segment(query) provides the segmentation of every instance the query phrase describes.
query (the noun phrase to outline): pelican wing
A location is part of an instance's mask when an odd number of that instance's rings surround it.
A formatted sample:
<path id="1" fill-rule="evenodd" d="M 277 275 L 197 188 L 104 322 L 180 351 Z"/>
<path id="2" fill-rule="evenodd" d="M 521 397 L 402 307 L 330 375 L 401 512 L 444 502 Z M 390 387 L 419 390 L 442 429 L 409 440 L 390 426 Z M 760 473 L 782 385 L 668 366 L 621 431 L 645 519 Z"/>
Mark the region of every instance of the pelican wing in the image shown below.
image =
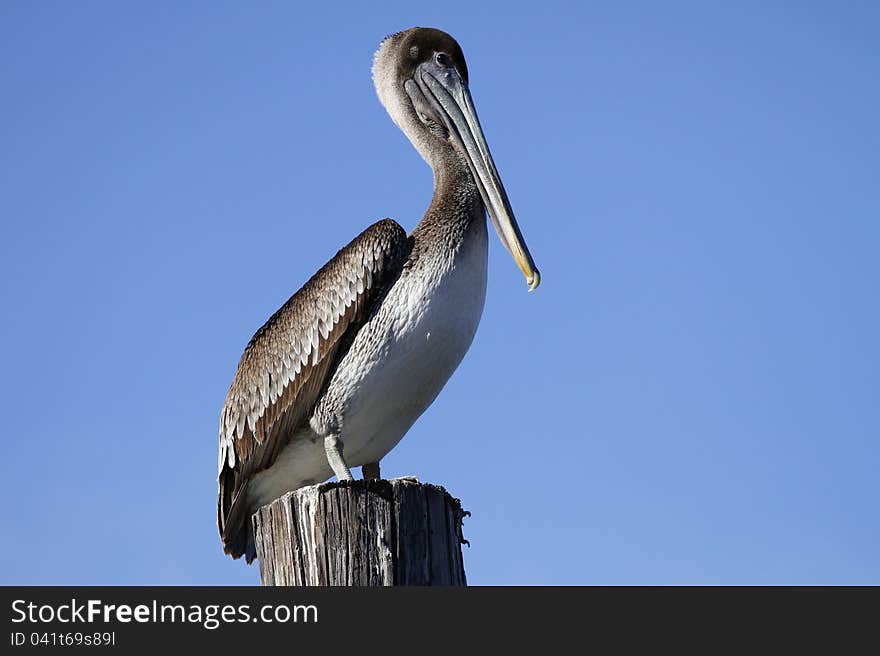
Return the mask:
<path id="1" fill-rule="evenodd" d="M 309 418 L 345 336 L 357 332 L 383 288 L 399 271 L 406 252 L 407 236 L 402 227 L 390 218 L 373 224 L 341 250 L 277 311 L 256 333 L 245 348 L 222 409 L 219 432 L 219 466 L 218 524 L 225 551 L 237 558 L 247 552 L 248 562 L 254 557 L 248 541 L 250 509 L 247 505 L 247 486 L 252 475 L 271 466 L 292 431 Z"/>

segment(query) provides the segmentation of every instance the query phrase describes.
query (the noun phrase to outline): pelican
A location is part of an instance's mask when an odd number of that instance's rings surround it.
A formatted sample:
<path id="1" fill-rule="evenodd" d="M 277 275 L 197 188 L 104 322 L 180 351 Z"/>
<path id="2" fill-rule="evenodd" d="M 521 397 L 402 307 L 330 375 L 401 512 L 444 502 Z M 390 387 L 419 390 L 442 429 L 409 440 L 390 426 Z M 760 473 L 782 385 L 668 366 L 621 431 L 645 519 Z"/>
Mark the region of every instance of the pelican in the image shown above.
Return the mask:
<path id="1" fill-rule="evenodd" d="M 434 193 L 426 213 L 410 235 L 393 219 L 384 219 L 367 228 L 332 258 L 256 332 L 244 351 L 222 408 L 219 431 L 218 525 L 225 553 L 251 561 L 256 557 L 250 518 L 258 508 L 297 488 L 322 482 L 334 475 L 340 480 L 352 480 L 351 468 L 361 466 L 364 478 L 380 478 L 379 461 L 394 447 L 437 396 L 470 347 L 483 311 L 487 277 L 487 212 L 502 243 L 521 270 L 531 291 L 539 285 L 540 275 L 521 234 L 480 125 L 469 91 L 467 66 L 459 44 L 445 31 L 416 27 L 385 37 L 374 56 L 372 74 L 378 97 L 392 119 L 434 171 Z"/>

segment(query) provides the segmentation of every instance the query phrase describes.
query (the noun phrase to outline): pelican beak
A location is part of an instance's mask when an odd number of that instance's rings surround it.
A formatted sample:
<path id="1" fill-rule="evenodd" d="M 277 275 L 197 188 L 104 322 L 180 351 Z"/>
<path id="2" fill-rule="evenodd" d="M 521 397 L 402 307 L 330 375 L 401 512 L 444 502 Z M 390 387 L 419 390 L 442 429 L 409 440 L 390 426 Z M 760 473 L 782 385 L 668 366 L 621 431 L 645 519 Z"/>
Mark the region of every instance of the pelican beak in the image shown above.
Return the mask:
<path id="1" fill-rule="evenodd" d="M 501 242 L 514 259 L 525 276 L 530 292 L 540 285 L 540 274 L 533 260 L 516 221 L 507 195 L 489 150 L 467 85 L 453 68 L 440 66 L 431 61 L 417 66 L 414 78 L 419 88 L 443 120 L 452 140 L 465 156 L 483 199 L 486 208 Z"/>

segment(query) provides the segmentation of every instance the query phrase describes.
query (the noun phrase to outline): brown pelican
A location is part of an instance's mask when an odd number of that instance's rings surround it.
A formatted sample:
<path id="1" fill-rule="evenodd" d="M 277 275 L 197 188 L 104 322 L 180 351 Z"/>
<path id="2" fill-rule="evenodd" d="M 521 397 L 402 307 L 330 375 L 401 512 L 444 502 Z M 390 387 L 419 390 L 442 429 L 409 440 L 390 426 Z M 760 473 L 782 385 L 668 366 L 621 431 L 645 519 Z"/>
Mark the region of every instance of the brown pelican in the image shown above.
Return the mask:
<path id="1" fill-rule="evenodd" d="M 477 118 L 468 87 L 468 73 L 461 47 L 450 35 L 436 29 L 414 28 L 385 37 L 375 55 L 372 70 L 376 91 L 387 112 L 434 171 L 434 195 L 424 216 L 409 237 L 397 222 L 387 218 L 372 225 L 336 254 L 257 331 L 244 350 L 220 415 L 218 523 L 225 552 L 252 561 L 255 554 L 250 518 L 257 509 L 291 490 L 331 478 L 352 479 L 350 467 L 361 466 L 365 478 L 379 478 L 379 461 L 394 447 L 440 392 L 471 344 L 483 310 L 487 275 L 487 210 L 500 239 L 522 271 L 531 290 L 537 287 L 541 278 L 518 227 Z"/>

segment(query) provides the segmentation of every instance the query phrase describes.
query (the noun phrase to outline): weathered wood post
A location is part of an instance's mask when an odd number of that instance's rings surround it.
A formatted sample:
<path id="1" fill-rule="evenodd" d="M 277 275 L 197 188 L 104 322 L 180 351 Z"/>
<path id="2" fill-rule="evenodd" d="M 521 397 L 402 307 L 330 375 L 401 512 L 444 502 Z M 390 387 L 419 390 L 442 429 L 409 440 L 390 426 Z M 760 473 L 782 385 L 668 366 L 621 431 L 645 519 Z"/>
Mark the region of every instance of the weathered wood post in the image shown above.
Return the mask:
<path id="1" fill-rule="evenodd" d="M 422 483 L 410 478 L 388 480 L 361 480 L 315 485 L 296 490 L 259 509 L 252 518 L 262 585 L 390 586 L 395 585 L 466 585 L 461 546 L 463 513 L 460 503 L 441 487 Z"/>

